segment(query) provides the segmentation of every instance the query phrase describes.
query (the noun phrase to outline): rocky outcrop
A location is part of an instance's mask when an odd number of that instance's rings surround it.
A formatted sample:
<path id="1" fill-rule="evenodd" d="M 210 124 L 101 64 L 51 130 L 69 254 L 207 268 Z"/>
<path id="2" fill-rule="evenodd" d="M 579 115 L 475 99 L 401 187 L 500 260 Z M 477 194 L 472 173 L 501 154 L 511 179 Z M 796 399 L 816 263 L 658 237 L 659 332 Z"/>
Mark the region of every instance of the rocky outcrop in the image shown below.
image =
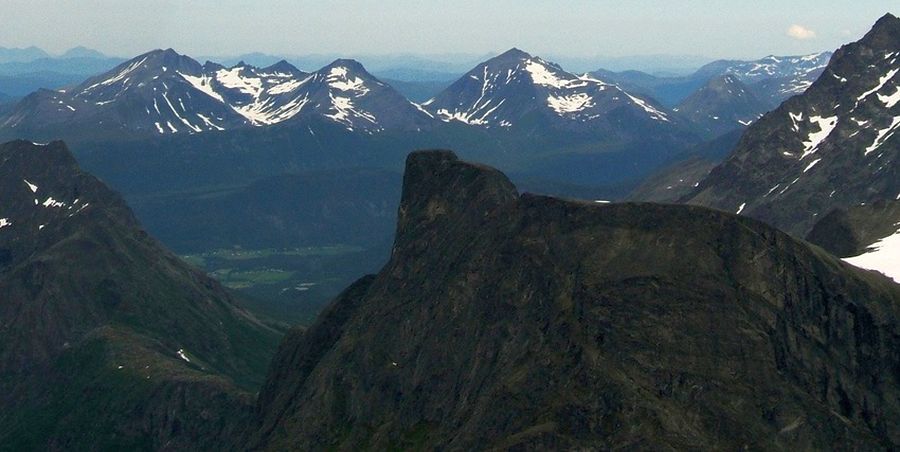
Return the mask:
<path id="1" fill-rule="evenodd" d="M 891 448 L 900 442 L 898 394 L 900 369 L 900 289 L 885 278 L 863 272 L 758 221 L 698 207 L 645 204 L 594 204 L 517 194 L 514 186 L 498 171 L 460 161 L 449 151 L 413 153 L 408 159 L 395 244 L 390 261 L 378 275 L 365 278 L 342 294 L 308 331 L 291 333 L 278 352 L 259 400 L 256 431 L 249 440 L 249 448 L 275 450 L 418 448 L 456 450 L 497 448 L 552 449 L 677 448 L 756 449 Z"/>

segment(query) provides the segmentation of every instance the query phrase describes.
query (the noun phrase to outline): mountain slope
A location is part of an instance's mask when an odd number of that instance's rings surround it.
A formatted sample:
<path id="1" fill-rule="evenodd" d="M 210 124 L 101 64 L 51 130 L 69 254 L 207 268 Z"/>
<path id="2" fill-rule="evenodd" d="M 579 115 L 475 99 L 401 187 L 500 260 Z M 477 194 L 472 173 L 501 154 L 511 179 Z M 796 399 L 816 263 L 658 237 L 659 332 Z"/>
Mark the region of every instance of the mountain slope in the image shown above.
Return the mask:
<path id="1" fill-rule="evenodd" d="M 757 120 L 768 108 L 734 75 L 723 75 L 712 79 L 678 105 L 676 110 L 704 128 L 708 132 L 716 136 L 729 131 L 742 128 Z"/>
<path id="2" fill-rule="evenodd" d="M 691 147 L 645 179 L 626 198 L 631 201 L 674 203 L 692 192 L 709 173 L 715 167 L 728 157 L 740 138 L 743 130 L 733 130 L 712 139 Z"/>
<path id="3" fill-rule="evenodd" d="M 697 207 L 642 204 L 600 205 L 519 194 L 498 170 L 459 161 L 450 151 L 411 153 L 407 163 L 396 238 L 391 260 L 378 275 L 363 278 L 344 292 L 308 331 L 289 334 L 279 350 L 259 400 L 260 422 L 248 447 L 271 450 L 358 449 L 693 449 L 754 449 L 885 448 L 900 441 L 900 419 L 898 367 L 900 289 L 883 277 L 867 274 L 757 221 Z"/>
<path id="4" fill-rule="evenodd" d="M 124 202 L 94 177 L 81 172 L 62 142 L 39 145 L 17 140 L 0 146 L 0 192 L 6 201 L 0 210 L 0 333 L 0 444 L 13 449 L 106 448 L 196 447 L 216 444 L 219 436 L 234 430 L 251 397 L 246 392 L 255 390 L 279 333 L 239 307 L 235 299 L 205 275 L 185 264 L 142 231 Z"/>
<path id="5" fill-rule="evenodd" d="M 900 197 L 900 138 L 895 134 L 900 126 L 900 33 L 900 19 L 886 14 L 861 41 L 844 46 L 835 53 L 823 75 L 802 95 L 791 98 L 774 111 L 766 115 L 748 129 L 730 157 L 715 169 L 686 200 L 693 203 L 749 215 L 801 236 L 811 228 L 817 217 L 838 208 Z"/>

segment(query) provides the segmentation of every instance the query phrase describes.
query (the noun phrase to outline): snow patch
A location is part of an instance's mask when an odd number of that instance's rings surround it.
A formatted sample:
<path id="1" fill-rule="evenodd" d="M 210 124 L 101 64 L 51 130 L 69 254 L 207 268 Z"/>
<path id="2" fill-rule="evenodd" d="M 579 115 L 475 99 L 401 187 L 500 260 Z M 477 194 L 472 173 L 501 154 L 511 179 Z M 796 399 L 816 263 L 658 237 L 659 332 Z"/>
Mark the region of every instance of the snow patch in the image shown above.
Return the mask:
<path id="1" fill-rule="evenodd" d="M 867 251 L 860 255 L 843 259 L 845 261 L 855 266 L 866 269 L 879 271 L 900 284 L 900 228 L 895 233 L 889 236 L 885 237 L 871 245 Z"/>
<path id="2" fill-rule="evenodd" d="M 821 158 L 813 160 L 809 165 L 808 163 L 807 167 L 802 171 L 805 173 L 809 171 L 811 169 L 818 163 L 821 161 Z"/>
<path id="3" fill-rule="evenodd" d="M 890 80 L 899 72 L 900 72 L 900 68 L 896 69 L 893 69 L 883 76 L 879 78 L 879 81 L 876 87 L 870 90 L 865 92 L 858 97 L 856 101 L 861 101 L 870 95 L 879 91 Z"/>
<path id="4" fill-rule="evenodd" d="M 891 138 L 900 126 L 900 115 L 893 118 L 891 125 L 884 129 L 879 130 L 875 139 L 872 144 L 868 146 L 863 155 L 867 155 L 874 151 L 884 144 L 887 140 Z"/>
<path id="5" fill-rule="evenodd" d="M 535 84 L 557 88 L 564 88 L 569 86 L 570 81 L 559 78 L 557 75 L 550 71 L 546 65 L 535 59 L 529 59 L 525 65 L 525 70 L 530 73 L 532 80 Z"/>
<path id="6" fill-rule="evenodd" d="M 890 109 L 900 101 L 900 86 L 898 86 L 893 94 L 888 95 L 884 96 L 880 94 L 877 95 L 878 99 L 885 104 L 886 108 Z"/>
<path id="7" fill-rule="evenodd" d="M 258 98 L 262 90 L 262 83 L 261 79 L 254 77 L 247 77 L 242 75 L 242 67 L 236 67 L 229 69 L 221 69 L 215 73 L 216 80 L 223 86 L 227 88 L 234 89 L 252 96 Z"/>
<path id="8" fill-rule="evenodd" d="M 38 189 L 38 186 L 29 182 L 28 180 L 24 179 L 23 180 L 25 183 L 33 193 L 36 193 Z"/>
<path id="9" fill-rule="evenodd" d="M 179 72 L 177 73 L 196 89 L 202 92 L 212 98 L 222 103 L 226 103 L 223 97 L 215 91 L 211 85 L 213 78 L 205 75 L 199 76 L 193 76 Z"/>
<path id="10" fill-rule="evenodd" d="M 352 91 L 361 97 L 370 91 L 365 85 L 364 81 L 358 76 L 351 78 L 348 77 L 348 70 L 344 67 L 337 67 L 331 68 L 327 80 L 330 87 L 342 91 Z"/>
<path id="11" fill-rule="evenodd" d="M 644 101 L 627 93 L 624 94 L 630 98 L 633 102 L 642 108 L 647 112 L 653 117 L 658 120 L 664 121 L 668 122 L 669 120 L 666 114 L 660 111 Z"/>
<path id="12" fill-rule="evenodd" d="M 60 208 L 65 206 L 65 203 L 56 200 L 52 197 L 48 197 L 41 205 L 42 205 L 47 208 Z"/>
<path id="13" fill-rule="evenodd" d="M 10 226 L 13 224 L 6 218 L 0 218 L 0 229 L 4 228 L 5 227 Z"/>
<path id="14" fill-rule="evenodd" d="M 575 113 L 594 106 L 592 97 L 585 93 L 577 93 L 572 95 L 562 96 L 556 96 L 550 95 L 547 99 L 548 106 L 558 113 L 561 116 L 567 113 Z"/>
<path id="15" fill-rule="evenodd" d="M 818 126 L 819 130 L 818 132 L 810 132 L 806 141 L 803 142 L 805 148 L 799 160 L 801 160 L 809 155 L 814 153 L 818 150 L 818 146 L 829 136 L 836 126 L 838 122 L 837 116 L 829 117 L 811 116 L 809 120 L 812 123 Z"/>

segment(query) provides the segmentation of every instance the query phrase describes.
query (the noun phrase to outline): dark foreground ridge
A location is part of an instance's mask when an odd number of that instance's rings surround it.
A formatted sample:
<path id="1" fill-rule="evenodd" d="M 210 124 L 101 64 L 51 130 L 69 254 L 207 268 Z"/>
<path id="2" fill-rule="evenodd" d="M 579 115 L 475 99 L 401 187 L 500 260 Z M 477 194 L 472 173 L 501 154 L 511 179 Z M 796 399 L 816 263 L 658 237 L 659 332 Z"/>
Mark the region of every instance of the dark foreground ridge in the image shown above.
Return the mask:
<path id="1" fill-rule="evenodd" d="M 149 450 L 218 449 L 231 443 L 246 416 L 252 413 L 253 394 L 261 383 L 280 334 L 237 305 L 237 301 L 215 281 L 184 263 L 145 233 L 121 198 L 92 176 L 81 171 L 62 141 L 39 145 L 23 140 L 0 145 L 0 288 L 0 450 Z"/>
<path id="2" fill-rule="evenodd" d="M 879 275 L 858 270 L 808 244 L 757 221 L 700 207 L 645 204 L 596 204 L 517 194 L 515 187 L 497 170 L 459 161 L 451 151 L 414 152 L 408 158 L 395 245 L 390 261 L 379 274 L 361 279 L 337 298 L 308 331 L 289 334 L 276 355 L 257 407 L 258 423 L 247 447 L 267 450 L 450 449 L 524 448 L 763 449 L 882 449 L 900 444 L 900 328 L 900 287 Z"/>

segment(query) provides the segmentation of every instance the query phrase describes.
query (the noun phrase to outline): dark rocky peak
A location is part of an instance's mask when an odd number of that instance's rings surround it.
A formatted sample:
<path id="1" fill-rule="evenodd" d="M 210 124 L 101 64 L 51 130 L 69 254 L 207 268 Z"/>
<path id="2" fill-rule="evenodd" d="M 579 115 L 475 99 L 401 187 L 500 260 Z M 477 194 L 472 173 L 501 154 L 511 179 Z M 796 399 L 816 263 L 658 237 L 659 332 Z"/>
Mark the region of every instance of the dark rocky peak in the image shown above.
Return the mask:
<path id="1" fill-rule="evenodd" d="M 120 224 L 134 226 L 138 225 L 130 210 L 121 199 L 94 177 L 82 172 L 65 144 L 61 140 L 45 144 L 36 144 L 28 141 L 18 140 L 0 145 L 0 193 L 4 193 L 4 202 L 0 209 L 0 216 L 5 224 L 0 239 L 0 246 L 4 246 L 14 259 L 27 257 L 35 247 L 60 239 L 66 231 L 77 229 L 96 213 L 101 212 Z"/>
<path id="2" fill-rule="evenodd" d="M 226 69 L 224 68 L 226 67 L 221 64 L 214 62 L 210 61 L 206 61 L 203 65 L 202 69 L 204 73 L 208 73 L 215 72 L 222 69 Z"/>
<path id="3" fill-rule="evenodd" d="M 177 53 L 174 49 L 169 48 L 164 50 L 155 50 L 135 58 L 123 64 L 127 65 L 130 63 L 144 61 L 139 65 L 150 71 L 159 72 L 178 71 L 190 73 L 198 73 L 202 68 L 201 64 L 188 56 Z"/>
<path id="4" fill-rule="evenodd" d="M 315 72 L 314 74 L 317 81 L 326 83 L 332 88 L 336 88 L 342 91 L 351 91 L 364 92 L 377 86 L 384 84 L 365 69 L 361 63 L 352 59 L 337 59 Z"/>
<path id="5" fill-rule="evenodd" d="M 351 73 L 359 75 L 367 75 L 371 77 L 368 72 L 360 62 L 353 59 L 340 58 L 335 60 L 321 69 L 320 72 L 328 72 L 335 68 L 345 68 Z"/>
<path id="6" fill-rule="evenodd" d="M 408 155 L 399 212 L 396 243 L 401 246 L 424 235 L 441 234 L 444 227 L 459 227 L 463 223 L 477 222 L 485 220 L 517 199 L 518 195 L 516 188 L 504 174 L 492 168 L 462 161 L 451 151 L 443 150 L 416 151 Z"/>
<path id="7" fill-rule="evenodd" d="M 870 31 L 862 38 L 861 42 L 873 48 L 895 51 L 900 47 L 900 18 L 888 13 L 883 16 L 875 23 Z"/>
<path id="8" fill-rule="evenodd" d="M 293 74 L 297 75 L 305 73 L 291 64 L 285 60 L 281 60 L 274 64 L 262 69 L 263 72 L 268 73 L 274 73 Z"/>
<path id="9" fill-rule="evenodd" d="M 179 74 L 200 75 L 203 71 L 203 66 L 188 56 L 180 55 L 172 49 L 156 50 L 143 54 L 121 64 L 110 71 L 87 80 L 71 91 L 73 95 L 81 97 L 85 96 L 107 98 L 128 88 L 138 86 L 142 83 L 149 83 L 174 77 L 180 78 Z"/>
<path id="10" fill-rule="evenodd" d="M 523 60 L 532 58 L 532 55 L 528 53 L 517 48 L 513 47 L 492 59 L 493 60 L 502 61 L 506 61 Z"/>

